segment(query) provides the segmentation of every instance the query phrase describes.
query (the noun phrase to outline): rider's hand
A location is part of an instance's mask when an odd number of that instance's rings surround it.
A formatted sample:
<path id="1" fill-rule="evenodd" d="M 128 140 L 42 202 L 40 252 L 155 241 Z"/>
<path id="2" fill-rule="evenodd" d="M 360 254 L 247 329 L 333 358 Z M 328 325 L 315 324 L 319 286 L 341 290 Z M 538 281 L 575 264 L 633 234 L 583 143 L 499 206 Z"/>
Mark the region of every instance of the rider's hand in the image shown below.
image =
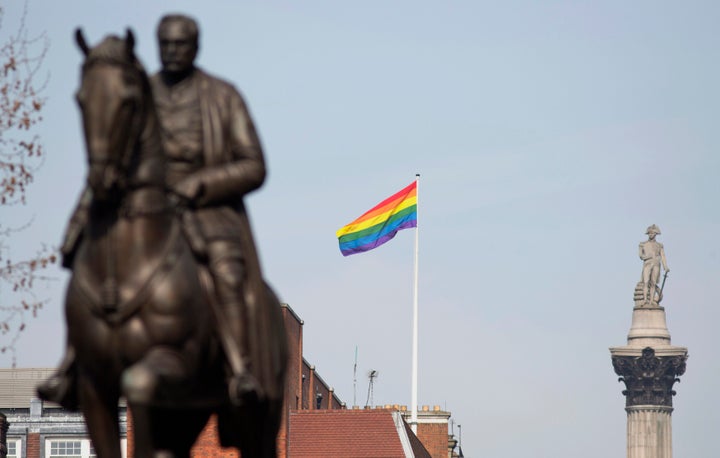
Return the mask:
<path id="1" fill-rule="evenodd" d="M 174 190 L 176 194 L 178 194 L 193 204 L 197 204 L 200 196 L 204 193 L 204 185 L 201 179 L 194 176 L 189 176 L 179 182 Z"/>

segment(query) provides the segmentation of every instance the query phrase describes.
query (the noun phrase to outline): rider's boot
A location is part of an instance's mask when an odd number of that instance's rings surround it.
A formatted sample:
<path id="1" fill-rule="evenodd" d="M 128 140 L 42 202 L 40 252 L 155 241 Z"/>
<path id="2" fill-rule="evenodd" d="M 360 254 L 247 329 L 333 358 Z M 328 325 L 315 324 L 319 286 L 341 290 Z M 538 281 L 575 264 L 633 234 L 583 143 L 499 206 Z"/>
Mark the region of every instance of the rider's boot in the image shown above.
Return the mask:
<path id="1" fill-rule="evenodd" d="M 77 393 L 77 385 L 75 359 L 74 350 L 70 347 L 68 347 L 64 358 L 56 373 L 46 380 L 37 386 L 36 390 L 39 397 L 46 401 L 56 403 L 69 410 L 79 410 L 79 403 Z"/>
<path id="2" fill-rule="evenodd" d="M 228 385 L 228 391 L 232 404 L 239 406 L 257 398 L 260 394 L 261 387 L 257 380 L 251 373 L 248 367 L 247 346 L 242 336 L 242 327 L 246 319 L 241 312 L 244 303 L 231 302 L 222 304 L 223 311 L 222 315 L 227 320 L 225 324 L 218 326 L 218 332 L 221 336 L 221 341 L 227 342 L 224 346 L 226 361 L 229 368 Z M 224 333 L 229 335 L 222 335 Z"/>

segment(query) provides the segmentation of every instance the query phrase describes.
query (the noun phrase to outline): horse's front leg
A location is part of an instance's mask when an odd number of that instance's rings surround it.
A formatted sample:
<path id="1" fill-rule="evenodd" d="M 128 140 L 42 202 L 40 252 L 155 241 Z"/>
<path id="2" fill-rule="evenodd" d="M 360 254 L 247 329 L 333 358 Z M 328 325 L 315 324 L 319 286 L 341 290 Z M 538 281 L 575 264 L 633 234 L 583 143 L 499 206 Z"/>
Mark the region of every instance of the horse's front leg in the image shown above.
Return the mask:
<path id="1" fill-rule="evenodd" d="M 100 383 L 81 372 L 78 375 L 78 391 L 81 407 L 96 454 L 100 458 L 121 458 L 120 437 L 118 413 L 119 389 L 104 383 Z"/>
<path id="2" fill-rule="evenodd" d="M 142 359 L 125 370 L 122 377 L 122 390 L 133 416 L 135 447 L 135 458 L 162 458 L 188 458 L 191 447 L 210 416 L 210 408 L 200 409 L 183 408 L 178 399 L 189 396 L 188 385 L 191 374 L 185 359 L 178 350 L 165 346 L 159 346 L 150 350 Z"/>

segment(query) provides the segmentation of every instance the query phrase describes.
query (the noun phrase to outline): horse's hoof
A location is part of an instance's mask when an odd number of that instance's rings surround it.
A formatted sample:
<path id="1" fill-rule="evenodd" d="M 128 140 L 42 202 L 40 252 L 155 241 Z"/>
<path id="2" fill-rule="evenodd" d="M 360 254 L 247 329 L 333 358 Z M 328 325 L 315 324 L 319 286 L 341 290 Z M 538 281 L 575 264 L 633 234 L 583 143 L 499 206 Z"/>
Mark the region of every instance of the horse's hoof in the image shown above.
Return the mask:
<path id="1" fill-rule="evenodd" d="M 231 377 L 228 383 L 230 400 L 234 406 L 243 406 L 249 401 L 257 398 L 260 388 L 256 379 L 252 376 L 248 374 L 243 374 Z"/>

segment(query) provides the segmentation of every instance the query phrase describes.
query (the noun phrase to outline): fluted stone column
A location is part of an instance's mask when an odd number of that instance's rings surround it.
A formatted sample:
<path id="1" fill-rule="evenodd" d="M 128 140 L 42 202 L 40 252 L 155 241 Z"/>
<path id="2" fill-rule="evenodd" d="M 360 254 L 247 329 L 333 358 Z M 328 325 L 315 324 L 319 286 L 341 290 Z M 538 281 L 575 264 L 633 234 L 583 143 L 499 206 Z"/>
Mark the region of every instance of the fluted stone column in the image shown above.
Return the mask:
<path id="1" fill-rule="evenodd" d="M 672 458 L 672 439 L 671 416 L 672 408 L 655 406 L 634 406 L 626 408 L 628 414 L 627 427 L 627 442 L 628 457 L 647 458 L 653 457 L 662 458 Z"/>
<path id="2" fill-rule="evenodd" d="M 672 435 L 671 414 L 673 410 L 673 397 L 676 393 L 672 387 L 686 371 L 687 348 L 671 345 L 671 338 L 666 324 L 665 309 L 654 302 L 650 304 L 639 304 L 637 301 L 633 311 L 632 323 L 626 346 L 610 348 L 613 366 L 626 388 L 623 392 L 626 398 L 627 426 L 627 458 L 672 458 Z"/>

